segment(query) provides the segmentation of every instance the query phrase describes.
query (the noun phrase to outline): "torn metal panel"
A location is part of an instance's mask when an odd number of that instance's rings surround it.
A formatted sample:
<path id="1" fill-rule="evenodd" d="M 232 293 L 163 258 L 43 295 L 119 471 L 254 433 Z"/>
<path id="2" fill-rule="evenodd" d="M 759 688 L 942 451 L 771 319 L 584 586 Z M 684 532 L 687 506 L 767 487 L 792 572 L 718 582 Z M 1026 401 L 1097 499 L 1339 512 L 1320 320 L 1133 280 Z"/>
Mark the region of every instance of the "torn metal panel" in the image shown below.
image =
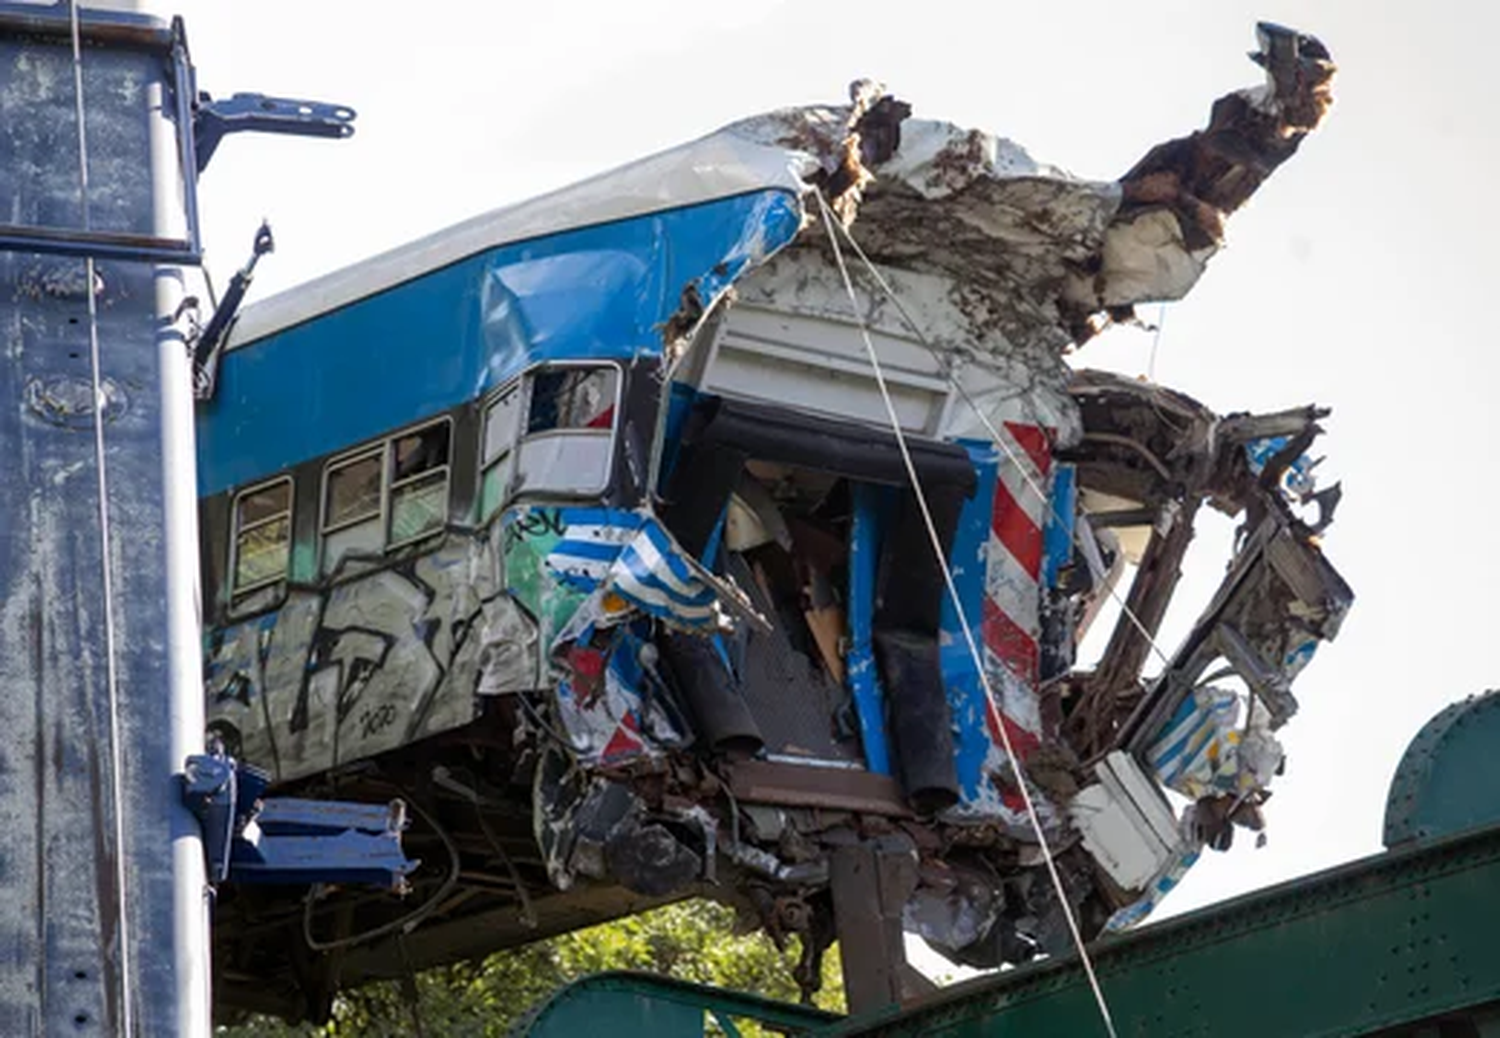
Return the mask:
<path id="1" fill-rule="evenodd" d="M 1084 181 L 1035 162 L 1021 147 L 990 134 L 926 120 L 906 119 L 901 125 L 900 146 L 886 161 L 869 167 L 872 177 L 858 205 L 858 238 L 871 256 L 896 268 L 951 279 L 982 309 L 990 330 L 1013 346 L 1055 354 L 1071 342 L 1048 286 L 1060 285 L 1068 263 L 1085 264 L 1095 252 L 1122 198 L 1118 184 Z M 730 126 L 726 132 L 742 139 L 771 142 L 817 155 L 822 168 L 843 148 L 829 131 L 848 119 L 849 109 L 789 109 Z"/>
<path id="2" fill-rule="evenodd" d="M 691 740 L 688 726 L 651 667 L 646 667 L 655 646 L 631 629 L 621 629 L 572 647 L 562 661 L 566 676 L 557 678 L 555 686 L 555 714 L 570 739 L 569 750 L 579 761 L 599 765 L 617 765 L 687 745 Z"/>
<path id="3" fill-rule="evenodd" d="M 1163 785 L 1194 799 L 1218 793 L 1236 794 L 1267 787 L 1281 766 L 1285 754 L 1269 728 L 1270 713 L 1253 698 L 1247 705 L 1234 691 L 1205 686 L 1194 689 L 1146 751 L 1146 760 Z"/>
<path id="4" fill-rule="evenodd" d="M 1267 498 L 1272 511 L 1251 534 L 1214 599 L 1173 658 L 1128 726 L 1136 749 L 1148 731 L 1155 732 L 1197 680 L 1213 663 L 1223 660 L 1246 684 L 1279 728 L 1298 708 L 1289 686 L 1321 642 L 1335 636 L 1354 594 L 1326 561 L 1304 526 L 1291 519 L 1278 498 Z"/>
<path id="5" fill-rule="evenodd" d="M 454 263 L 504 245 L 609 224 L 667 210 L 677 210 L 763 192 L 799 195 L 812 168 L 808 157 L 723 134 L 713 134 L 698 141 L 654 155 L 546 195 L 482 215 L 285 292 L 245 309 L 230 338 L 230 349 L 350 305 Z M 729 253 L 753 264 L 779 247 L 774 225 L 752 219 Z M 539 267 L 526 268 L 535 275 Z"/>
<path id="6" fill-rule="evenodd" d="M 1241 206 L 1273 171 L 1295 153 L 1306 135 L 1316 129 L 1332 104 L 1331 87 L 1336 68 L 1326 47 L 1318 39 L 1267 22 L 1257 25 L 1258 48 L 1250 57 L 1267 72 L 1264 86 L 1232 93 L 1214 102 L 1208 128 L 1155 147 L 1120 180 L 1122 201 L 1106 234 L 1096 264 L 1069 277 L 1065 293 L 1068 302 L 1086 311 L 1117 312 L 1144 301 L 1182 298 L 1201 275 L 1207 261 L 1223 243 L 1223 220 Z"/>
<path id="7" fill-rule="evenodd" d="M 912 810 L 904 801 L 900 785 L 889 778 L 860 769 L 819 768 L 790 763 L 747 761 L 730 765 L 726 770 L 730 787 L 740 799 L 749 804 L 774 804 L 883 815 L 908 816 Z"/>
<path id="8" fill-rule="evenodd" d="M 713 578 L 678 545 L 670 533 L 648 512 L 570 509 L 559 512 L 565 534 L 552 547 L 544 562 L 564 584 L 591 597 L 580 607 L 596 626 L 626 618 L 633 609 L 673 627 L 712 632 L 729 623 L 719 607 Z M 576 621 L 558 635 L 559 640 L 577 640 Z"/>
<path id="9" fill-rule="evenodd" d="M 861 322 L 873 335 L 904 429 L 939 439 L 989 438 L 975 405 L 991 423 L 1021 421 L 1053 429 L 1059 442 L 1072 443 L 1078 434 L 1076 409 L 1068 396 L 1069 373 L 1057 343 L 1022 341 L 1004 335 L 999 317 L 1003 303 L 948 272 L 926 272 L 902 260 L 876 266 L 899 300 L 899 307 L 878 292 L 868 293 L 862 313 L 852 314 L 841 278 L 813 235 L 810 244 L 800 244 L 774 258 L 736 286 L 736 301 L 684 377 L 703 390 L 754 397 L 883 425 L 886 419 L 859 332 Z M 866 222 L 855 225 L 863 238 Z"/>

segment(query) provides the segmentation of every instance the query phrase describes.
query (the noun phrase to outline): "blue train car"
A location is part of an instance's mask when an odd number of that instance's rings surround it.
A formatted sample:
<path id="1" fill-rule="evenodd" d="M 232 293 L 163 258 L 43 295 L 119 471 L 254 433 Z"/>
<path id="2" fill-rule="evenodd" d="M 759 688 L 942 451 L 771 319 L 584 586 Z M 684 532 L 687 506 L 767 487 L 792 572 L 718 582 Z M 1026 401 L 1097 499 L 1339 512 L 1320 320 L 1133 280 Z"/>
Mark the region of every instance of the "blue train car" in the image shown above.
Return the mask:
<path id="1" fill-rule="evenodd" d="M 1287 687 L 1318 642 L 1333 635 L 1350 598 L 1297 510 L 1313 491 L 1286 478 L 1316 433 L 1314 409 L 1225 420 L 1181 394 L 1067 366 L 1061 354 L 1136 302 L 1184 294 L 1217 244 L 1197 209 L 1143 197 L 1137 188 L 1225 132 L 1251 141 L 1261 160 L 1214 173 L 1253 188 L 1312 125 L 1255 108 L 1153 152 L 1122 182 L 1077 181 L 993 136 L 912 118 L 905 103 L 858 83 L 851 106 L 774 112 L 541 199 L 480 217 L 251 307 L 234 328 L 197 421 L 209 727 L 288 789 L 403 796 L 416 808 L 408 845 L 427 862 L 409 903 L 236 894 L 219 905 L 224 989 L 237 1004 L 319 1015 L 335 983 L 468 957 L 695 892 L 736 900 L 774 932 L 802 934 L 809 984 L 823 949 L 853 918 L 832 877 L 836 848 L 875 841 L 910 877 L 908 896 L 876 908 L 964 963 L 1020 962 L 1065 931 L 1039 876 L 1038 841 L 1052 840 L 1078 885 L 1087 933 L 1143 915 L 1199 851 L 1253 817 L 1280 754 L 1272 733 L 1296 707 Z M 1231 579 L 1161 674 L 1141 673 L 1202 501 L 1248 517 Z M 1112 598 L 1125 607 L 1098 665 L 1079 671 L 1077 644 Z M 1209 696 L 1198 679 L 1226 660 L 1240 686 Z M 278 956 L 268 931 L 339 957 Z M 1197 827 L 1183 826 L 1163 788 L 1191 799 Z M 401 956 L 383 938 L 395 925 L 407 932 Z"/>

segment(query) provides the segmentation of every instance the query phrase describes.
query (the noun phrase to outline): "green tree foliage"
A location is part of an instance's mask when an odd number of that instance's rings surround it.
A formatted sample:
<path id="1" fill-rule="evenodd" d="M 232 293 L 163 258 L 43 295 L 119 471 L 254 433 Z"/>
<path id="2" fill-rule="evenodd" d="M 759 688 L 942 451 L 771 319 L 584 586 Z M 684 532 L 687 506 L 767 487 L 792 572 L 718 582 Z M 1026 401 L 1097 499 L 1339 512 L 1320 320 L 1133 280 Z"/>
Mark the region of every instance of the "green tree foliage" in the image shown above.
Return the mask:
<path id="1" fill-rule="evenodd" d="M 484 960 L 425 971 L 415 978 L 422 1026 L 427 1035 L 454 1038 L 488 1038 L 505 1035 L 514 1022 L 561 985 L 588 974 L 611 969 L 640 970 L 789 1001 L 799 998 L 792 974 L 798 955 L 795 940 L 781 953 L 763 933 L 736 934 L 734 910 L 714 902 L 688 901 L 491 956 Z M 270 1018 L 256 1018 L 240 1026 L 219 1028 L 221 1038 L 369 1038 L 417 1034 L 410 1002 L 397 982 L 381 982 L 342 994 L 336 1002 L 333 1021 L 322 1027 L 288 1025 Z M 835 948 L 824 958 L 823 987 L 816 1000 L 821 1007 L 843 1012 L 844 998 Z M 752 1027 L 740 1028 L 746 1038 L 759 1033 Z"/>

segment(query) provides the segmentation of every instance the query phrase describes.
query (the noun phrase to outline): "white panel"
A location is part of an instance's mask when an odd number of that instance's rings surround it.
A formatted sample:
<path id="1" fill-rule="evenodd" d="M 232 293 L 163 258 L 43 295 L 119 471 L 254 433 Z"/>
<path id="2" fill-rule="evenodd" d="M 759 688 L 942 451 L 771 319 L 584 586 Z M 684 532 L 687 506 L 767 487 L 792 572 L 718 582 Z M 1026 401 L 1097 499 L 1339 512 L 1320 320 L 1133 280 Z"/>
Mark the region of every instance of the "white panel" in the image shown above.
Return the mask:
<path id="1" fill-rule="evenodd" d="M 338 567 L 340 560 L 347 554 L 378 555 L 384 550 L 384 540 L 381 519 L 378 516 L 325 535 L 323 549 L 323 574 L 332 574 Z"/>
<path id="2" fill-rule="evenodd" d="M 532 493 L 545 491 L 574 494 L 597 493 L 608 485 L 614 433 L 610 431 L 595 432 L 589 431 L 567 430 L 538 434 L 523 440 L 518 450 L 518 475 L 514 489 L 519 493 Z"/>
<path id="3" fill-rule="evenodd" d="M 1115 751 L 1095 771 L 1101 781 L 1080 791 L 1069 805 L 1070 818 L 1081 835 L 1085 847 L 1118 885 L 1128 890 L 1143 889 L 1176 858 L 1182 847 L 1175 820 L 1165 799 L 1130 756 Z"/>
<path id="4" fill-rule="evenodd" d="M 730 309 L 699 387 L 708 392 L 766 401 L 781 406 L 861 421 L 879 427 L 888 427 L 889 420 L 859 328 L 851 323 L 748 306 Z M 948 387 L 931 352 L 916 342 L 878 331 L 870 334 L 903 429 L 928 436 L 935 434 L 946 404 Z"/>
<path id="5" fill-rule="evenodd" d="M 1179 838 L 1176 819 L 1168 803 L 1153 780 L 1148 777 L 1132 755 L 1119 751 L 1113 751 L 1099 765 L 1096 772 L 1101 780 L 1123 799 L 1128 799 L 1144 823 L 1149 826 L 1158 841 L 1165 846 L 1175 845 Z"/>

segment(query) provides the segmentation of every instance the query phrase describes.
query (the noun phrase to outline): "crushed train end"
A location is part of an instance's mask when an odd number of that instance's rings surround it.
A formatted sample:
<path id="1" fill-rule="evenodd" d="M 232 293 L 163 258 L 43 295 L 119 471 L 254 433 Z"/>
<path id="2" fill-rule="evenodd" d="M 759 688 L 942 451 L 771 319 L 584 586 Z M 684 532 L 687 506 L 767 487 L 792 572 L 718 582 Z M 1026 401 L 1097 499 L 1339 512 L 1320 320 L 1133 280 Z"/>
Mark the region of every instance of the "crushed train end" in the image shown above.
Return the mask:
<path id="1" fill-rule="evenodd" d="M 1266 87 L 1220 99 L 1208 129 L 1156 148 L 1120 182 L 1083 181 L 1037 163 L 1009 140 L 920 119 L 874 84 L 856 83 L 850 106 L 777 111 L 536 201 L 487 215 L 245 311 L 222 356 L 215 397 L 199 405 L 209 718 L 224 742 L 291 788 L 336 787 L 425 804 L 426 825 L 405 840 L 430 866 L 410 878 L 423 911 L 400 951 L 359 940 L 411 908 L 367 899 L 306 903 L 253 890 L 225 897 L 218 931 L 229 999 L 267 1008 L 266 977 L 326 997 L 330 984 L 469 957 L 692 893 L 732 900 L 777 939 L 801 935 L 806 983 L 849 912 L 917 933 L 958 962 L 991 967 L 1066 947 L 1068 929 L 1036 836 L 1046 835 L 1085 938 L 1143 917 L 1206 846 L 1225 848 L 1236 825 L 1252 827 L 1283 755 L 1274 733 L 1296 709 L 1290 686 L 1319 643 L 1333 637 L 1353 597 L 1318 545 L 1338 492 L 1317 489 L 1308 453 L 1324 410 L 1221 416 L 1182 393 L 1104 373 L 1070 370 L 1063 355 L 1140 301 L 1181 297 L 1221 242 L 1221 223 L 1322 118 L 1334 66 L 1313 38 L 1262 25 Z M 1202 505 L 1243 518 L 1227 576 L 1182 648 L 1148 659 Z M 338 963 L 293 963 L 248 935 L 313 930 L 341 941 Z M 1113 598 L 1125 604 L 1098 665 L 1080 670 L 1077 646 Z M 839 883 L 865 852 L 891 871 L 878 891 Z M 370 370 L 372 346 L 403 369 L 397 383 Z"/>

